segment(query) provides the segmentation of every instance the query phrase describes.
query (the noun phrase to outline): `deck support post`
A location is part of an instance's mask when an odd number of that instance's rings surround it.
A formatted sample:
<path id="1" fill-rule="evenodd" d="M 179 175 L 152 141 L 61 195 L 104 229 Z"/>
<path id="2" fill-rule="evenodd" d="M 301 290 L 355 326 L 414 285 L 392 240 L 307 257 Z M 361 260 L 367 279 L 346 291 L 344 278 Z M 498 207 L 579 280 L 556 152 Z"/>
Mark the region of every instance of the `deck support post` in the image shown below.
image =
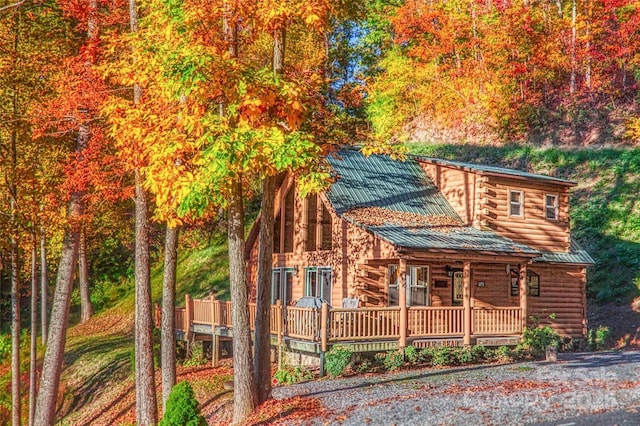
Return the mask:
<path id="1" fill-rule="evenodd" d="M 402 351 L 407 345 L 407 333 L 408 329 L 407 318 L 407 260 L 402 258 L 399 261 L 399 271 L 398 278 L 399 282 L 398 297 L 400 311 L 399 326 L 400 330 L 399 347 Z"/>
<path id="2" fill-rule="evenodd" d="M 190 349 L 191 330 L 191 326 L 193 318 L 193 304 L 191 296 L 187 293 L 185 296 L 185 309 L 184 324 L 183 324 L 185 332 L 185 337 L 187 344 L 187 353 L 189 353 Z"/>
<path id="3" fill-rule="evenodd" d="M 219 364 L 220 350 L 220 339 L 219 335 L 215 332 L 215 327 L 212 327 L 212 366 L 216 368 Z"/>
<path id="4" fill-rule="evenodd" d="M 276 302 L 277 311 L 276 309 L 276 329 L 278 346 L 281 346 L 283 342 L 283 324 L 284 318 L 283 311 L 283 307 L 282 303 L 279 298 Z"/>
<path id="5" fill-rule="evenodd" d="M 321 308 L 320 327 L 321 349 L 322 353 L 327 352 L 328 336 L 328 330 L 327 326 L 329 317 L 328 303 L 323 302 Z"/>
<path id="6" fill-rule="evenodd" d="M 471 266 L 470 262 L 464 262 L 463 267 L 463 307 L 464 311 L 463 316 L 463 343 L 465 346 L 471 344 L 471 325 L 472 321 L 471 296 Z"/>
<path id="7" fill-rule="evenodd" d="M 212 333 L 214 329 L 217 322 L 216 321 L 216 300 L 215 296 L 212 291 L 210 294 L 210 299 L 211 319 L 211 323 Z"/>
<path id="8" fill-rule="evenodd" d="M 319 374 L 321 378 L 324 377 L 326 372 L 325 367 L 325 352 L 321 351 L 320 354 L 320 365 Z"/>
<path id="9" fill-rule="evenodd" d="M 522 323 L 521 329 L 523 333 L 524 329 L 527 325 L 528 312 L 527 287 L 527 264 L 521 264 L 519 272 L 519 292 L 521 312 L 522 318 L 521 317 Z"/>

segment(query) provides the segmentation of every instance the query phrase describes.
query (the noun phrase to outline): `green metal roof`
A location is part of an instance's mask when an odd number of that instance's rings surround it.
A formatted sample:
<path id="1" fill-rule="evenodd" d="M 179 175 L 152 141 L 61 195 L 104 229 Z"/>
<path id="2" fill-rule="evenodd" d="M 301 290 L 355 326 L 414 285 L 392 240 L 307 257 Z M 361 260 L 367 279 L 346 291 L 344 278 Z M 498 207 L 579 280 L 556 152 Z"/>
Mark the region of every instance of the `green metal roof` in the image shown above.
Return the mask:
<path id="1" fill-rule="evenodd" d="M 403 212 L 427 215 L 443 215 L 460 220 L 458 215 L 421 168 L 418 163 L 410 159 L 404 162 L 393 160 L 388 156 L 382 155 L 373 155 L 366 157 L 360 152 L 353 150 L 341 150 L 336 157 L 332 156 L 327 159 L 337 174 L 338 179 L 330 188 L 328 195 L 335 210 L 340 215 L 349 210 L 364 207 L 380 207 Z"/>
<path id="2" fill-rule="evenodd" d="M 372 207 L 427 216 L 445 216 L 462 223 L 458 215 L 415 160 L 410 158 L 403 162 L 393 160 L 385 155 L 374 155 L 367 157 L 355 150 L 342 150 L 335 156 L 328 157 L 328 161 L 335 171 L 337 180 L 327 192 L 327 197 L 338 215 L 399 247 L 421 250 L 444 250 L 493 252 L 522 255 L 539 256 L 540 252 L 490 231 L 481 230 L 465 225 L 450 227 L 401 225 L 396 223 L 387 223 L 368 225 L 353 219 L 347 213 L 355 209 Z"/>
<path id="3" fill-rule="evenodd" d="M 484 165 L 480 165 L 468 163 L 418 156 L 414 158 L 441 165 L 455 167 L 482 173 L 486 173 L 500 175 L 504 175 L 519 178 L 533 179 L 541 181 L 545 181 L 557 184 L 575 186 L 574 182 L 568 180 L 550 176 L 530 173 L 523 171 L 494 166 Z"/>
<path id="4" fill-rule="evenodd" d="M 595 264 L 595 262 L 587 252 L 576 243 L 572 239 L 569 252 L 543 252 L 541 257 L 534 259 L 535 262 L 557 263 L 589 265 Z"/>

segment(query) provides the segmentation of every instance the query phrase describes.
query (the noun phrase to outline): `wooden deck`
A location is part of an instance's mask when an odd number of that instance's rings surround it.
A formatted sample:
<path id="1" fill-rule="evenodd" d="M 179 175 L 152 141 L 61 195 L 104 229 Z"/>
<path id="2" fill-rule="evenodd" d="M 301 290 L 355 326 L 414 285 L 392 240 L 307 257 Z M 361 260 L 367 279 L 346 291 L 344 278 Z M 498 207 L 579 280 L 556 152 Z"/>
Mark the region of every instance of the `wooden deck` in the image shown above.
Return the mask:
<path id="1" fill-rule="evenodd" d="M 270 323 L 273 344 L 286 346 L 306 352 L 321 354 L 329 350 L 331 346 L 338 344 L 348 346 L 355 352 L 390 350 L 402 347 L 402 339 L 405 335 L 407 344 L 422 346 L 433 344 L 460 345 L 464 337 L 465 311 L 464 307 L 407 307 L 405 319 L 401 318 L 403 311 L 398 307 L 384 307 L 347 309 L 343 308 L 330 308 L 326 303 L 319 309 L 284 306 L 279 302 L 271 306 Z M 231 302 L 218 300 L 214 298 L 193 299 L 187 294 L 184 308 L 176 308 L 176 333 L 180 340 L 203 340 L 211 338 L 215 346 L 217 337 L 233 337 L 233 326 L 231 316 Z M 470 308 L 470 341 L 486 344 L 512 344 L 518 341 L 522 332 L 522 309 L 518 307 L 495 307 L 491 308 Z M 256 303 L 249 303 L 251 329 L 255 323 Z M 156 306 L 156 326 L 160 325 L 160 309 Z M 406 324 L 406 331 L 402 333 L 401 324 Z"/>

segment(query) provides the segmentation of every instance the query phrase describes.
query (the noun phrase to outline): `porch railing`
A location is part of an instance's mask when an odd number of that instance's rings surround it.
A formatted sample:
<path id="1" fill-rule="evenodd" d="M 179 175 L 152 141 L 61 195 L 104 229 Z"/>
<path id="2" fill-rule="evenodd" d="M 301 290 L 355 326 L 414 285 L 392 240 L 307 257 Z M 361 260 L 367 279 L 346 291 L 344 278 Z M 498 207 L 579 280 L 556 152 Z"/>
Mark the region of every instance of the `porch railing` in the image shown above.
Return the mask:
<path id="1" fill-rule="evenodd" d="M 494 307 L 492 308 L 474 308 L 472 311 L 472 333 L 481 335 L 521 334 L 522 330 L 522 311 L 520 307 Z"/>
<path id="2" fill-rule="evenodd" d="M 401 311 L 399 307 L 382 307 L 349 309 L 345 308 L 324 309 L 324 317 L 321 309 L 302 308 L 278 304 L 270 306 L 270 331 L 280 341 L 284 337 L 320 342 L 324 344 L 332 342 L 390 340 L 400 339 L 401 334 Z M 408 307 L 406 311 L 407 334 L 409 338 L 448 337 L 463 337 L 465 313 L 464 307 Z M 189 336 L 192 324 L 205 325 L 218 326 L 232 328 L 231 303 L 210 298 L 206 299 L 192 299 L 187 295 L 185 308 L 176 308 L 175 315 L 177 329 Z M 518 307 L 501 307 L 481 308 L 475 307 L 470 310 L 471 335 L 520 335 L 522 331 L 522 309 Z M 252 302 L 249 306 L 250 325 L 253 330 L 256 314 L 256 305 Z M 160 308 L 156 306 L 155 325 L 160 327 L 161 318 Z"/>
<path id="3" fill-rule="evenodd" d="M 328 340 L 333 341 L 358 340 L 387 339 L 395 339 L 399 338 L 400 332 L 400 309 L 396 307 L 390 307 L 388 308 L 362 308 L 354 309 L 336 308 L 329 311 L 329 330 Z"/>
<path id="4" fill-rule="evenodd" d="M 464 307 L 410 307 L 408 310 L 408 335 L 412 337 L 445 336 L 462 336 L 464 332 L 463 316 L 464 312 Z"/>

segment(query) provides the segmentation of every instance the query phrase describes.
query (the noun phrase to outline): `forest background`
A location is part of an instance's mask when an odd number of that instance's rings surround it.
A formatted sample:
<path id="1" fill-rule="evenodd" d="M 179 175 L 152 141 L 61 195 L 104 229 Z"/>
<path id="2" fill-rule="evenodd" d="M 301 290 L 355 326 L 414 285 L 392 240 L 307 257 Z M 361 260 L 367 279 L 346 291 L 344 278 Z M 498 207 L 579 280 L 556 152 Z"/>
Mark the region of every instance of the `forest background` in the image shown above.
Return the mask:
<path id="1" fill-rule="evenodd" d="M 66 288 L 72 308 L 71 323 L 85 323 L 71 335 L 70 346 L 88 343 L 79 336 L 95 334 L 106 322 L 91 323 L 94 312 L 117 312 L 125 334 L 132 332 L 134 311 L 161 300 L 162 264 L 172 229 L 178 252 L 178 296 L 216 291 L 223 298 L 231 295 L 225 233 L 245 207 L 254 218 L 269 177 L 286 170 L 298 174 L 310 191 L 321 189 L 329 174 L 320 157 L 343 145 L 360 145 L 368 153 L 399 151 L 511 167 L 578 181 L 572 196 L 572 233 L 596 260 L 587 282 L 590 301 L 629 310 L 640 293 L 640 187 L 640 122 L 637 105 L 640 74 L 640 2 L 631 0 L 510 1 L 407 1 L 219 2 L 213 7 L 196 0 L 101 1 L 97 0 L 31 1 L 0 1 L 0 269 L 0 419 L 26 419 L 36 411 L 28 371 L 40 371 L 51 304 L 57 288 Z M 88 391 L 99 394 L 98 384 L 70 376 L 66 368 L 61 391 L 65 396 L 56 418 L 80 412 Z M 612 323 L 619 345 L 632 344 L 638 332 Z M 101 351 L 110 338 L 103 336 L 89 341 Z M 155 265 L 153 278 L 140 259 L 146 257 Z M 76 240 L 77 257 L 64 248 Z M 128 348 L 105 357 L 128 357 Z M 129 361 L 113 364 L 127 370 Z M 242 219 L 235 230 L 242 233 Z"/>

